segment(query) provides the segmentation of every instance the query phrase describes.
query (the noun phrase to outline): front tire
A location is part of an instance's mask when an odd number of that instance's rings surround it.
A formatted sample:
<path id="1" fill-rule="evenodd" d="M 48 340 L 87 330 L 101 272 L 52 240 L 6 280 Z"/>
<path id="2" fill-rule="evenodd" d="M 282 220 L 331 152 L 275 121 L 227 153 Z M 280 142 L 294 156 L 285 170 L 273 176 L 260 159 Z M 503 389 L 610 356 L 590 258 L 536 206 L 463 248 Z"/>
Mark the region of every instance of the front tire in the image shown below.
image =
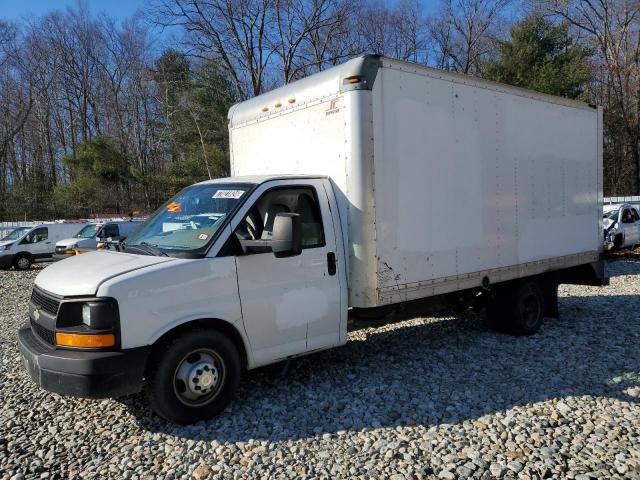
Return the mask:
<path id="1" fill-rule="evenodd" d="M 214 329 L 198 328 L 172 338 L 156 347 L 149 361 L 145 386 L 146 397 L 152 409 L 160 416 L 170 421 L 185 425 L 212 418 L 223 410 L 232 400 L 240 379 L 241 363 L 238 351 L 229 338 Z"/>
<path id="2" fill-rule="evenodd" d="M 14 268 L 21 271 L 28 270 L 31 268 L 32 263 L 31 258 L 27 255 L 21 254 L 16 257 L 13 264 L 14 264 Z"/>

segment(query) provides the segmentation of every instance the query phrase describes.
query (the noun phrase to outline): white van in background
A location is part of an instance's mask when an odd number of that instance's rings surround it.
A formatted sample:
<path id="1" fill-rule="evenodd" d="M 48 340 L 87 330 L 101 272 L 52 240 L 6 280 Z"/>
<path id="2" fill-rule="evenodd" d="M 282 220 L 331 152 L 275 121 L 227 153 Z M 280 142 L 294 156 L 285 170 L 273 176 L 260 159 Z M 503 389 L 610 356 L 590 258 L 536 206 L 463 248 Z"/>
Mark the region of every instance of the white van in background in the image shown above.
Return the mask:
<path id="1" fill-rule="evenodd" d="M 132 220 L 130 221 L 112 221 L 100 223 L 94 223 L 88 224 L 73 237 L 61 240 L 56 243 L 53 258 L 55 262 L 74 255 L 79 251 L 88 250 L 95 250 L 100 242 L 107 239 L 116 242 L 122 241 L 140 226 L 142 222 L 138 220 Z"/>
<path id="2" fill-rule="evenodd" d="M 78 232 L 83 226 L 77 223 L 52 223 L 50 224 L 42 224 L 30 227 L 24 227 L 16 228 L 0 241 L 0 269 L 7 269 L 13 267 L 19 270 L 28 270 L 33 262 L 50 260 L 53 256 L 55 243 L 61 239 Z"/>

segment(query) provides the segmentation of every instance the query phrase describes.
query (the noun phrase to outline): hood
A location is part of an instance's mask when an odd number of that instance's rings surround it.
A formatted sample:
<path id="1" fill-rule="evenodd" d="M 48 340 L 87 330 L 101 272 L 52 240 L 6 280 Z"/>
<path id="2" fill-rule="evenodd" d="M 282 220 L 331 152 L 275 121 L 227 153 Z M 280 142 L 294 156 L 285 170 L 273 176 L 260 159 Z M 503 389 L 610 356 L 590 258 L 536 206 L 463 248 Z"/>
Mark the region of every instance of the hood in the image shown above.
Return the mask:
<path id="1" fill-rule="evenodd" d="M 604 218 L 602 221 L 602 225 L 604 229 L 606 229 L 613 225 L 614 222 L 610 219 L 608 218 Z"/>
<path id="2" fill-rule="evenodd" d="M 15 240 L 1 240 L 0 242 L 0 246 L 2 246 L 15 243 L 17 241 Z"/>
<path id="3" fill-rule="evenodd" d="M 35 279 L 35 284 L 40 288 L 57 295 L 64 296 L 94 295 L 97 291 L 100 284 L 107 280 L 122 274 L 154 265 L 175 260 L 171 257 L 164 257 L 140 255 L 109 251 L 96 251 L 71 257 L 53 264 L 42 271 Z"/>

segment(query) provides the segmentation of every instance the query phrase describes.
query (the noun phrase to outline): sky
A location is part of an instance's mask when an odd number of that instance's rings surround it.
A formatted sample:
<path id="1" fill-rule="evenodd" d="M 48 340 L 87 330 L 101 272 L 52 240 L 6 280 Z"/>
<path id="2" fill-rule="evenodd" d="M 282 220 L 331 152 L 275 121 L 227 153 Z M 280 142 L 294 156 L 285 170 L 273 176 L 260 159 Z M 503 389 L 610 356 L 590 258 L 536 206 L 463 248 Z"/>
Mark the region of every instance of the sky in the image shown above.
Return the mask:
<path id="1" fill-rule="evenodd" d="M 36 16 L 42 16 L 54 10 L 64 10 L 68 7 L 73 7 L 78 4 L 78 0 L 0 0 L 0 18 L 7 20 L 15 21 Z M 87 0 L 86 2 L 90 10 L 94 14 L 105 12 L 114 18 L 125 19 L 130 17 L 140 9 L 144 9 L 145 3 L 149 3 L 142 0 Z"/>
<path id="2" fill-rule="evenodd" d="M 6 20 L 15 21 L 35 16 L 42 16 L 54 10 L 63 10 L 68 7 L 72 7 L 78 5 L 78 0 L 0 0 L 0 17 Z M 143 11 L 149 0 L 85 0 L 90 9 L 93 14 L 98 14 L 104 12 L 108 13 L 112 17 L 123 20 L 129 18 L 139 10 Z M 425 13 L 432 13 L 437 8 L 438 0 L 422 0 L 423 6 Z"/>

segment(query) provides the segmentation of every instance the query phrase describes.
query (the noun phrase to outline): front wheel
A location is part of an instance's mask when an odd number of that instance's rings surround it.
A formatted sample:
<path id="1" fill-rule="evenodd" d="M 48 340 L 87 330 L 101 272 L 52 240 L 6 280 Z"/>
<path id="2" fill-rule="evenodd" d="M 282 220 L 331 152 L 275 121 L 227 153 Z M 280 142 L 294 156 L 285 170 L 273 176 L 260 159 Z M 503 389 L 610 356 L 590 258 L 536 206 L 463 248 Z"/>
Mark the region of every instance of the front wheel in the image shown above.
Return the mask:
<path id="1" fill-rule="evenodd" d="M 20 270 L 22 271 L 30 269 L 32 263 L 30 257 L 26 255 L 18 255 L 14 261 L 14 267 L 16 270 Z"/>
<path id="2" fill-rule="evenodd" d="M 157 347 L 150 358 L 145 385 L 145 392 L 151 408 L 160 416 L 170 421 L 181 424 L 189 424 L 212 418 L 223 410 L 232 399 L 239 382 L 241 367 L 240 356 L 235 346 L 224 334 L 212 329 L 198 328 L 173 338 Z"/>

